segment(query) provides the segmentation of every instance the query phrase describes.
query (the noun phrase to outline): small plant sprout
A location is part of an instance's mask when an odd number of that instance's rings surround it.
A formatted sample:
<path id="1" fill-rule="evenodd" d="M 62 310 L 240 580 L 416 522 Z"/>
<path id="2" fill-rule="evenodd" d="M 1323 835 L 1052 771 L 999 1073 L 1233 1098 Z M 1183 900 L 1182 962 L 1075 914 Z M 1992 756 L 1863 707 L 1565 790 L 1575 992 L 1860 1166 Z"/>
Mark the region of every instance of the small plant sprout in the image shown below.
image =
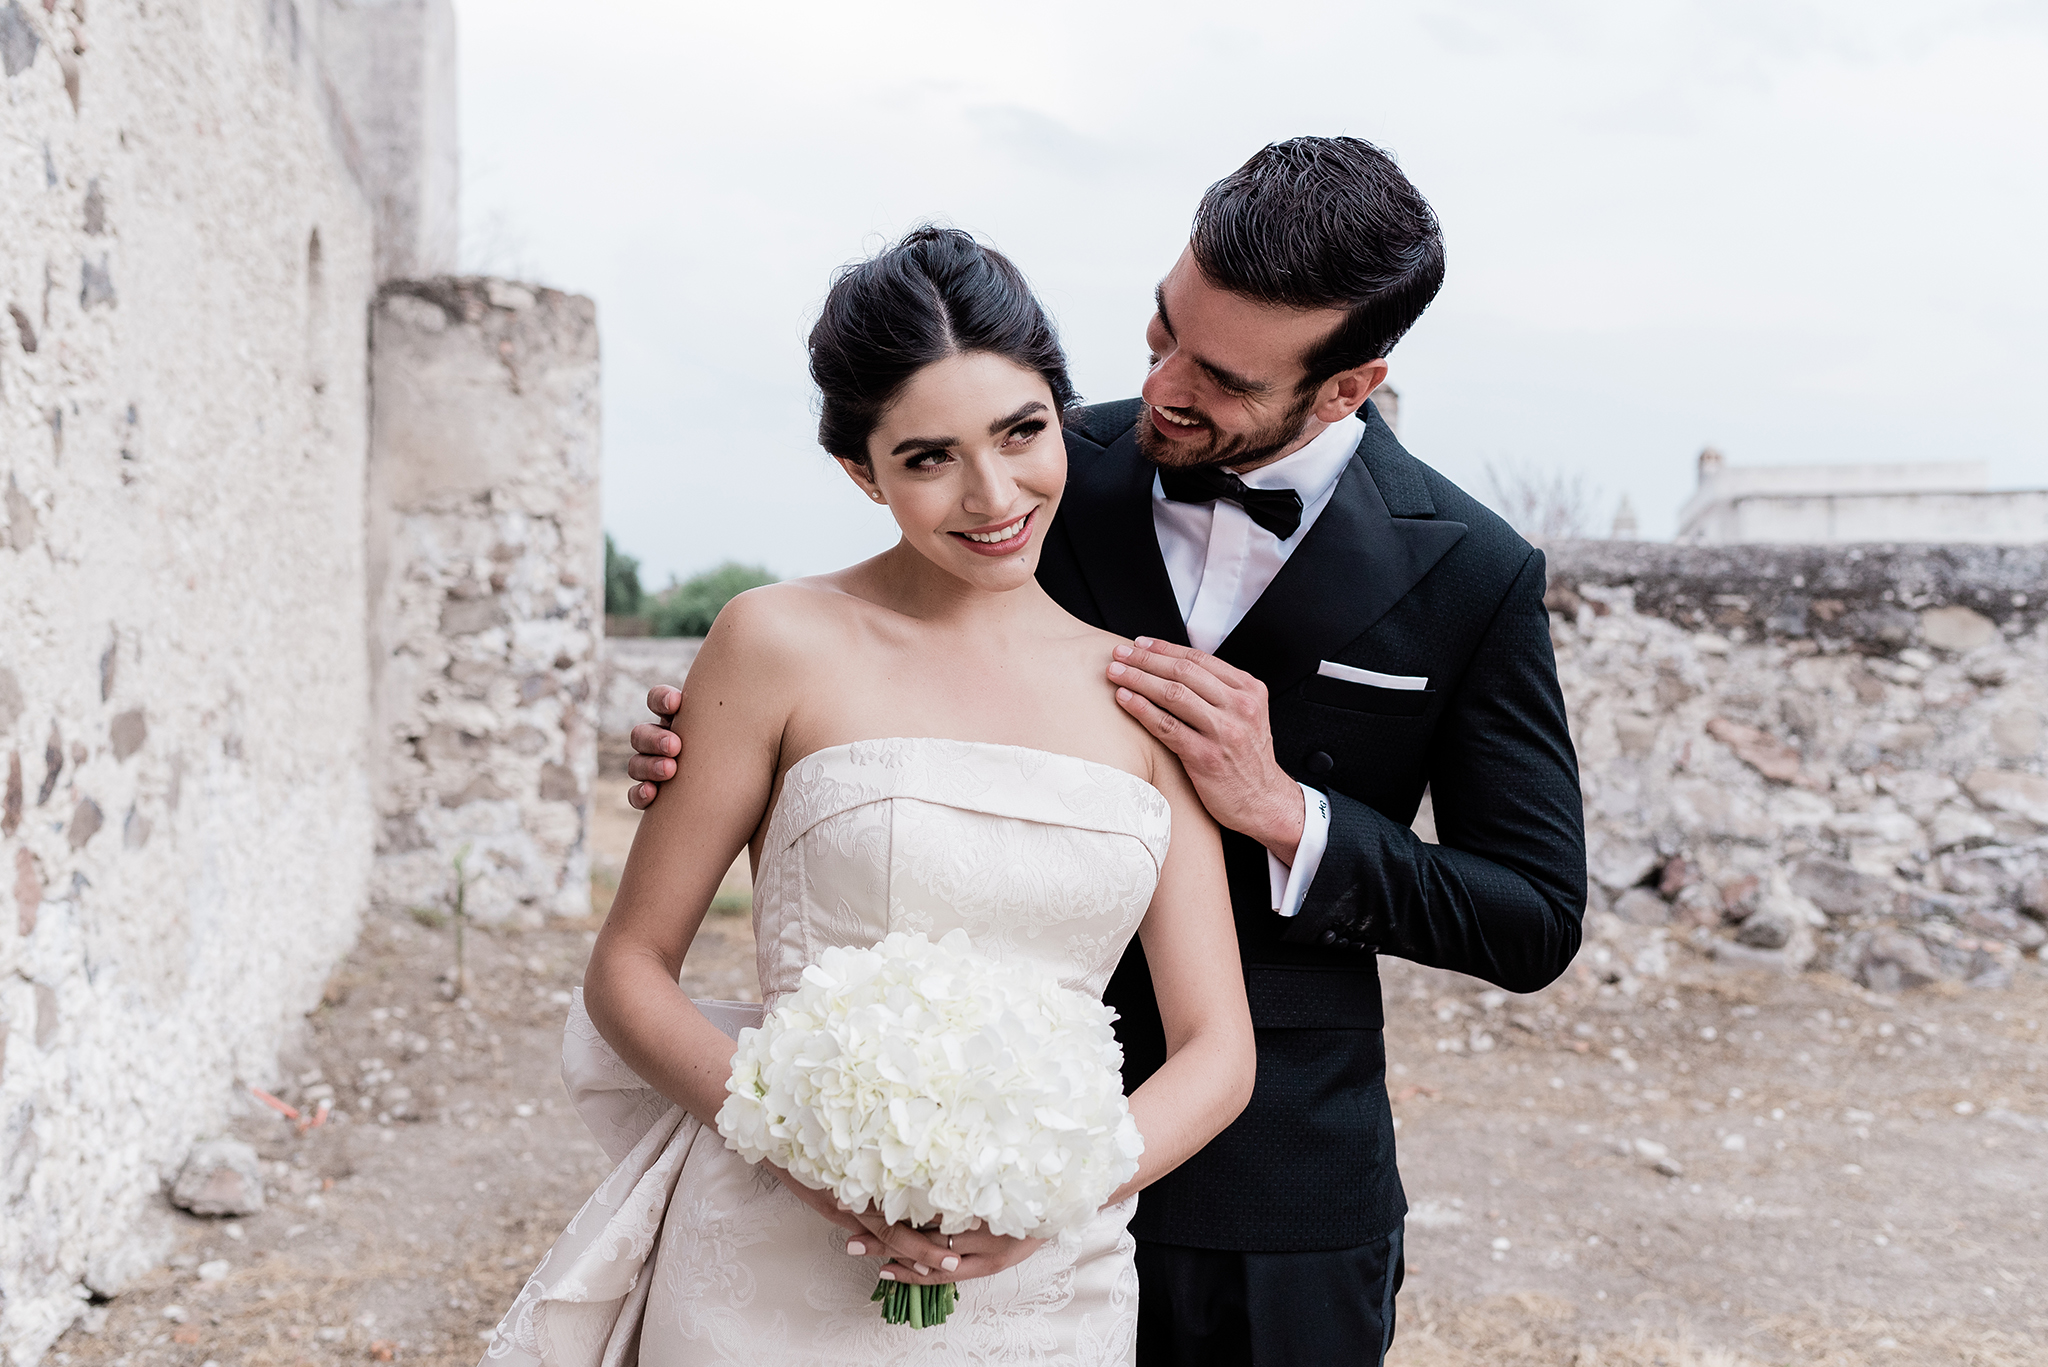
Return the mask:
<path id="1" fill-rule="evenodd" d="M 452 862 L 455 876 L 452 909 L 455 937 L 455 987 L 457 999 L 467 996 L 465 953 L 466 905 L 467 889 L 472 879 L 466 868 L 466 863 L 472 847 L 466 843 L 454 854 Z"/>

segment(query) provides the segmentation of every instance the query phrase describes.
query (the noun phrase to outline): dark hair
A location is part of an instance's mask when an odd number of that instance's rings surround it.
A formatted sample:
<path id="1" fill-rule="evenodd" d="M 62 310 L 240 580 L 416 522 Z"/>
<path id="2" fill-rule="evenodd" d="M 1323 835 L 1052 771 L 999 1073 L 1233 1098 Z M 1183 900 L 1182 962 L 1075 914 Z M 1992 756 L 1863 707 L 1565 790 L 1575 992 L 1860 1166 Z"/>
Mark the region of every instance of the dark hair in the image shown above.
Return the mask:
<path id="1" fill-rule="evenodd" d="M 1222 288 L 1262 303 L 1309 309 L 1345 308 L 1349 316 L 1304 357 L 1307 390 L 1338 373 L 1386 355 L 1431 302 L 1444 280 L 1442 231 L 1428 203 L 1383 150 L 1352 137 L 1302 137 L 1269 145 L 1206 192 L 1196 212 L 1190 247 L 1205 277 Z"/>
<path id="2" fill-rule="evenodd" d="M 866 464 L 867 440 L 884 412 L 919 369 L 950 356 L 978 351 L 997 355 L 1040 374 L 1062 414 L 1077 401 L 1056 332 L 1020 271 L 1006 257 L 958 229 L 928 226 L 914 230 L 895 246 L 839 272 L 809 338 L 810 372 L 822 395 L 818 440 L 829 454 Z"/>

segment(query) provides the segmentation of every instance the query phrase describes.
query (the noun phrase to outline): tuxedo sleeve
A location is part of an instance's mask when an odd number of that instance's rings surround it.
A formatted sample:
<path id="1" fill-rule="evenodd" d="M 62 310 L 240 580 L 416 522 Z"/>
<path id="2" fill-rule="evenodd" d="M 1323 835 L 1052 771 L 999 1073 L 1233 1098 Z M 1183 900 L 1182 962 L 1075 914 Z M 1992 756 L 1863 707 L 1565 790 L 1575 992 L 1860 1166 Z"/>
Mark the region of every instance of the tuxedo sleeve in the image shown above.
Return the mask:
<path id="1" fill-rule="evenodd" d="M 1543 554 L 1532 550 L 1487 627 L 1440 720 L 1429 762 L 1429 778 L 1439 843 L 1431 844 L 1374 808 L 1332 790 L 1329 841 L 1300 915 L 1288 924 L 1285 940 L 1344 953 L 1376 952 L 1468 974 L 1516 992 L 1537 991 L 1561 974 L 1578 949 L 1587 892 L 1582 797 L 1543 602 L 1546 580 Z"/>

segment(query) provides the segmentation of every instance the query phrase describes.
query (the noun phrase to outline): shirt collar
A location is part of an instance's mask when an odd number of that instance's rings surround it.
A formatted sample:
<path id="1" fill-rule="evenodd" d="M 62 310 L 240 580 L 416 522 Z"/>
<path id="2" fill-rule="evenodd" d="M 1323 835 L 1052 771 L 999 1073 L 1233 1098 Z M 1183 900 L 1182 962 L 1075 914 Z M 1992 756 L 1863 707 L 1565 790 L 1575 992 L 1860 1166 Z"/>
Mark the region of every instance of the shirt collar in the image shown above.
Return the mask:
<path id="1" fill-rule="evenodd" d="M 1283 458 L 1243 476 L 1244 483 L 1252 488 L 1265 489 L 1291 488 L 1299 494 L 1305 506 L 1312 506 L 1335 486 L 1363 436 L 1364 424 L 1348 418 L 1328 426 L 1305 446 Z"/>

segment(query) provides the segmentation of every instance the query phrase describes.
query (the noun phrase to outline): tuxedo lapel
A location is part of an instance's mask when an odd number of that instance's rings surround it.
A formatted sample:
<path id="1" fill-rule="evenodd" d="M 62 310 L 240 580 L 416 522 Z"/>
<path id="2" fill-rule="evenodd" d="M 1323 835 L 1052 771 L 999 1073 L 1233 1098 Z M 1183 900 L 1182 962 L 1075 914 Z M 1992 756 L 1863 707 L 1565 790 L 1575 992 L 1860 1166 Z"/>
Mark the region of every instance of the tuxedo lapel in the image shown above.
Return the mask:
<path id="1" fill-rule="evenodd" d="M 1383 424 L 1370 417 L 1358 451 L 1347 465 L 1331 499 L 1275 579 L 1216 652 L 1220 658 L 1261 678 L 1274 694 L 1294 684 L 1382 617 L 1467 533 L 1463 523 L 1394 515 L 1366 458 L 1384 466 L 1399 448 Z M 1403 511 L 1420 511 L 1404 490 Z"/>
<path id="2" fill-rule="evenodd" d="M 1188 641 L 1175 594 L 1159 549 L 1152 513 L 1151 490 L 1155 470 L 1138 452 L 1134 427 L 1091 457 L 1070 448 L 1068 486 L 1059 511 L 1072 552 L 1103 616 L 1102 627 L 1125 637 L 1145 635 L 1185 645 Z"/>

